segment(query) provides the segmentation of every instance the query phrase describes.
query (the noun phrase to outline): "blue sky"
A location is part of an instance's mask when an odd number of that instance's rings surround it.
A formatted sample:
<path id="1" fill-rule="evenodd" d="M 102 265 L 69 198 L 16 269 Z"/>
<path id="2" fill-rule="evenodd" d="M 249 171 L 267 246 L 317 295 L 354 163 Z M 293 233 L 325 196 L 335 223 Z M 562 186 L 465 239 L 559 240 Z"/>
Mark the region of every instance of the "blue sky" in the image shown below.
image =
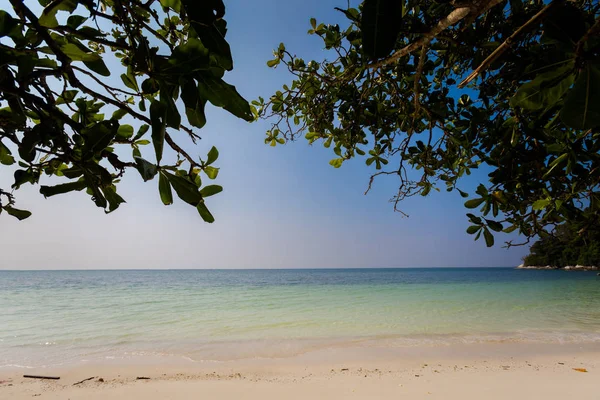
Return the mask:
<path id="1" fill-rule="evenodd" d="M 395 192 L 397 181 L 381 178 L 366 197 L 364 193 L 371 171 L 361 159 L 347 162 L 338 170 L 327 164 L 333 156 L 331 151 L 317 144 L 311 147 L 304 140 L 274 148 L 263 144 L 268 122 L 247 123 L 211 106 L 207 113 L 208 123 L 199 133 L 203 138 L 196 147 L 187 144 L 188 152 L 204 156 L 213 144 L 220 150 L 218 183 L 224 187 L 224 192 L 210 199 L 209 206 L 217 221 L 211 225 L 203 222 L 194 208 L 179 202 L 166 208 L 159 200 L 156 181 L 144 183 L 133 169 L 120 185 L 119 191 L 128 202 L 107 216 L 83 192 L 45 199 L 31 185 L 16 192 L 19 207 L 31 210 L 35 215 L 21 223 L 4 215 L 0 217 L 1 269 L 152 268 L 309 268 L 344 267 L 514 266 L 518 264 L 528 248 L 503 249 L 499 244 L 510 237 L 497 237 L 497 245 L 490 249 L 465 233 L 468 224 L 462 198 L 456 193 L 435 193 L 426 198 L 411 198 L 401 205 L 410 217 L 404 218 L 393 210 L 389 200 Z M 342 20 L 333 7 L 346 7 L 347 1 L 261 1 L 226 0 L 229 41 L 234 55 L 235 69 L 225 77 L 249 100 L 262 96 L 267 97 L 291 78 L 281 69 L 273 71 L 265 66 L 280 41 L 292 52 L 307 59 L 321 59 L 325 54 L 318 38 L 307 35 L 310 16 L 327 23 Z M 486 180 L 486 175 L 479 172 L 464 182 L 463 188 L 472 191 L 478 182 Z M 12 184 L 12 173 L 0 168 L 0 188 Z"/>

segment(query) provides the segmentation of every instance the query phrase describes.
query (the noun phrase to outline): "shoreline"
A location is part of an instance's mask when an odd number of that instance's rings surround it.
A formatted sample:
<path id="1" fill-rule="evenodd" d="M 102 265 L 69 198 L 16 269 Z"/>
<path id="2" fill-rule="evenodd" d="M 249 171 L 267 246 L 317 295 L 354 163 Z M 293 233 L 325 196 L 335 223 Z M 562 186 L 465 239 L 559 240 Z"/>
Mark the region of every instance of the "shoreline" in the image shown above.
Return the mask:
<path id="1" fill-rule="evenodd" d="M 136 362 L 111 362 L 53 369 L 0 371 L 0 398 L 20 400 L 35 397 L 43 399 L 128 399 L 137 396 L 150 400 L 169 398 L 184 399 L 200 398 L 299 399 L 308 397 L 338 399 L 396 398 L 403 395 L 409 398 L 470 399 L 500 399 L 508 396 L 542 398 L 551 400 L 563 398 L 567 395 L 589 400 L 597 392 L 600 373 L 600 343 L 582 344 L 562 344 L 497 343 L 391 348 L 375 343 L 374 347 L 330 348 L 283 359 L 255 359 L 221 362 L 192 362 L 179 359 L 141 359 Z M 22 374 L 57 375 L 62 379 L 54 381 L 22 378 Z M 575 368 L 587 371 L 579 372 Z"/>
<path id="2" fill-rule="evenodd" d="M 423 352 L 442 351 L 449 348 L 458 348 L 466 346 L 493 346 L 497 345 L 524 347 L 584 347 L 597 345 L 600 350 L 600 331 L 596 330 L 524 330 L 501 332 L 483 332 L 397 335 L 389 334 L 362 336 L 237 339 L 182 341 L 133 342 L 121 347 L 108 343 L 103 350 L 96 345 L 77 347 L 70 345 L 41 345 L 10 351 L 0 352 L 0 373 L 13 370 L 33 371 L 40 370 L 52 371 L 56 369 L 84 367 L 88 365 L 118 365 L 132 362 L 139 364 L 159 362 L 170 365 L 184 361 L 193 365 L 197 364 L 250 362 L 264 360 L 291 360 L 308 355 L 329 352 L 344 354 L 358 354 L 381 351 L 385 353 L 405 355 L 415 351 Z"/>

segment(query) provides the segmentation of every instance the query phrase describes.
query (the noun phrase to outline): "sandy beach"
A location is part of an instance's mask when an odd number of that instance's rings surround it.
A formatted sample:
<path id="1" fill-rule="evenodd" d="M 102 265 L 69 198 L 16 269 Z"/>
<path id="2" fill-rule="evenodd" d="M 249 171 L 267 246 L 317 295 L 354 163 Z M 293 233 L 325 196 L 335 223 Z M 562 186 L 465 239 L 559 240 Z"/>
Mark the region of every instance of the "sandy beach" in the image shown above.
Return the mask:
<path id="1" fill-rule="evenodd" d="M 309 398 L 338 399 L 390 399 L 399 398 L 422 399 L 562 399 L 567 397 L 579 399 L 600 399 L 600 343 L 573 344 L 487 343 L 479 344 L 440 346 L 421 346 L 401 348 L 359 347 L 331 348 L 285 358 L 251 359 L 222 362 L 194 363 L 175 358 L 124 360 L 48 369 L 0 370 L 0 399 L 37 399 L 125 399 L 142 398 L 146 400 L 207 398 L 214 399 L 305 399 Z M 43 380 L 23 378 L 22 374 L 59 375 L 61 380 Z"/>

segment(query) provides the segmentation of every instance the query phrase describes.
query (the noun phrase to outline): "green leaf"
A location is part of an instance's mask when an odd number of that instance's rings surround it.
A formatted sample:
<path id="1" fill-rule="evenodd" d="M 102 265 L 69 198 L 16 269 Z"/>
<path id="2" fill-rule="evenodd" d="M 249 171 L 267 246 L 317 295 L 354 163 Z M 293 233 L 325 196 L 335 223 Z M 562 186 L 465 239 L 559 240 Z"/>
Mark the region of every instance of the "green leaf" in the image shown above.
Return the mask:
<path id="1" fill-rule="evenodd" d="M 140 127 L 137 134 L 136 135 L 133 139 L 134 141 L 138 141 L 149 129 L 150 128 L 149 125 L 145 124 L 141 126 Z"/>
<path id="2" fill-rule="evenodd" d="M 573 73 L 574 65 L 572 61 L 551 71 L 537 75 L 533 80 L 522 85 L 510 101 L 511 107 L 521 107 L 528 110 L 538 110 L 550 107 L 560 101 L 563 96 L 572 85 L 575 77 Z"/>
<path id="3" fill-rule="evenodd" d="M 344 160 L 342 159 L 344 158 L 336 158 L 329 161 L 330 166 L 331 165 L 335 168 L 340 168 L 342 165 Z"/>
<path id="4" fill-rule="evenodd" d="M 6 36 L 11 36 L 14 31 L 18 29 L 18 25 L 19 25 L 18 21 L 11 16 L 6 12 L 0 9 L 0 38 Z"/>
<path id="5" fill-rule="evenodd" d="M 502 224 L 496 221 L 487 219 L 485 220 L 487 223 L 488 227 L 494 231 L 499 232 L 501 232 L 503 228 Z"/>
<path id="6" fill-rule="evenodd" d="M 544 179 L 551 175 L 554 170 L 564 162 L 566 161 L 568 157 L 568 153 L 565 153 L 558 157 L 548 165 L 551 167 L 542 177 Z"/>
<path id="7" fill-rule="evenodd" d="M 67 193 L 73 191 L 80 191 L 86 188 L 88 184 L 83 180 L 72 182 L 51 186 L 47 186 L 41 185 L 39 192 L 45 197 L 55 196 L 54 195 Z"/>
<path id="8" fill-rule="evenodd" d="M 133 126 L 125 124 L 121 125 L 120 125 L 117 131 L 117 136 L 124 139 L 128 139 L 133 136 L 134 130 Z"/>
<path id="9" fill-rule="evenodd" d="M 118 109 L 112 114 L 111 119 L 114 120 L 119 120 L 123 117 L 129 113 L 125 110 L 121 109 Z M 120 132 L 116 133 L 119 134 L 119 133 Z"/>
<path id="10" fill-rule="evenodd" d="M 57 99 L 56 103 L 57 105 L 67 103 L 71 103 L 74 99 L 78 92 L 77 90 L 67 90 L 62 92 L 62 93 Z"/>
<path id="11" fill-rule="evenodd" d="M 210 51 L 220 66 L 227 71 L 233 69 L 233 62 L 229 45 L 225 39 L 226 31 L 226 22 L 222 18 L 225 12 L 225 6 L 222 0 L 213 0 L 208 2 L 193 0 L 181 0 L 182 4 L 188 17 L 191 22 L 191 26 L 201 41 Z"/>
<path id="12" fill-rule="evenodd" d="M 209 152 L 208 152 L 206 164 L 207 165 L 213 164 L 215 160 L 216 161 L 219 155 L 219 153 L 216 147 L 213 146 Z"/>
<path id="13" fill-rule="evenodd" d="M 160 87 L 158 83 L 155 79 L 151 78 L 148 78 L 143 81 L 141 86 L 143 94 L 153 94 L 159 91 Z"/>
<path id="14" fill-rule="evenodd" d="M 31 216 L 31 212 L 29 211 L 17 209 L 10 206 L 4 206 L 3 209 L 10 215 L 18 219 L 19 220 L 23 220 Z"/>
<path id="15" fill-rule="evenodd" d="M 125 85 L 126 86 L 131 89 L 137 92 L 138 91 L 138 87 L 137 82 L 134 76 L 130 76 L 126 74 L 121 74 L 121 79 Z"/>
<path id="16" fill-rule="evenodd" d="M 181 5 L 181 1 L 179 0 L 160 0 L 160 3 L 162 7 L 166 8 L 170 8 L 174 10 L 175 12 L 179 13 L 180 11 Z"/>
<path id="17" fill-rule="evenodd" d="M 472 199 L 465 202 L 464 205 L 467 208 L 472 209 L 477 207 L 482 204 L 485 200 L 484 198 L 480 198 L 476 199 Z"/>
<path id="18" fill-rule="evenodd" d="M 545 208 L 552 202 L 550 199 L 542 199 L 535 201 L 532 206 L 533 210 L 537 210 L 535 211 L 541 210 Z"/>
<path id="19" fill-rule="evenodd" d="M 0 163 L 4 165 L 11 165 L 15 162 L 14 158 L 11 154 L 10 150 L 1 142 L 0 143 Z"/>
<path id="20" fill-rule="evenodd" d="M 280 59 L 278 58 L 275 59 L 267 61 L 267 66 L 269 67 L 273 67 L 279 64 L 280 63 Z"/>
<path id="21" fill-rule="evenodd" d="M 205 47 L 201 41 L 196 38 L 191 37 L 185 42 L 177 46 L 173 51 L 172 56 L 169 61 L 172 65 L 176 66 L 178 70 L 189 71 L 204 69 L 208 69 L 210 62 L 209 50 Z"/>
<path id="22" fill-rule="evenodd" d="M 511 233 L 517 229 L 518 227 L 518 225 L 514 224 L 516 225 L 513 225 L 504 229 L 503 232 L 507 233 Z"/>
<path id="23" fill-rule="evenodd" d="M 560 117 L 564 124 L 572 128 L 582 130 L 595 128 L 600 125 L 600 67 L 599 65 L 588 62 L 581 71 L 574 86 L 568 93 L 564 102 L 563 108 L 560 112 Z"/>
<path id="24" fill-rule="evenodd" d="M 157 166 L 140 157 L 134 157 L 135 163 L 136 163 L 136 167 L 142 177 L 144 181 L 152 180 L 158 171 Z"/>
<path id="25" fill-rule="evenodd" d="M 223 188 L 221 186 L 217 185 L 209 185 L 204 187 L 200 190 L 200 194 L 204 197 L 208 197 L 219 193 L 222 192 Z"/>
<path id="26" fill-rule="evenodd" d="M 177 108 L 174 100 L 175 94 L 175 87 L 169 85 L 168 87 L 161 86 L 160 99 L 161 102 L 166 105 L 166 125 L 175 129 L 179 129 L 181 124 L 181 117 Z"/>
<path id="27" fill-rule="evenodd" d="M 21 169 L 14 171 L 14 181 L 15 181 L 11 187 L 14 189 L 19 189 L 22 184 L 27 183 L 32 183 L 32 185 L 35 181 L 35 178 L 29 170 L 19 170 Z"/>
<path id="28" fill-rule="evenodd" d="M 221 107 L 238 117 L 247 121 L 253 121 L 254 119 L 249 103 L 238 93 L 234 86 L 227 83 L 220 78 L 206 77 L 200 78 L 198 88 L 200 97 L 209 101 L 214 105 L 218 107 Z"/>
<path id="29" fill-rule="evenodd" d="M 482 222 L 481 218 L 474 215 L 475 214 L 467 213 L 467 217 L 469 218 L 472 223 L 480 225 L 482 224 Z"/>
<path id="30" fill-rule="evenodd" d="M 492 247 L 494 244 L 494 238 L 492 234 L 490 233 L 488 229 L 484 228 L 483 233 L 487 248 L 488 247 Z"/>
<path id="31" fill-rule="evenodd" d="M 88 26 L 85 26 L 77 30 L 77 32 L 85 37 L 99 37 L 106 36 L 106 34 L 98 30 Z"/>
<path id="32" fill-rule="evenodd" d="M 73 29 L 76 29 L 87 20 L 87 18 L 82 16 L 76 15 L 71 15 L 67 20 L 67 26 L 68 26 Z"/>
<path id="33" fill-rule="evenodd" d="M 167 107 L 163 102 L 155 100 L 151 102 L 150 109 L 150 115 L 152 126 L 152 139 L 155 150 L 157 162 L 160 163 L 163 152 L 166 129 L 166 115 Z"/>
<path id="34" fill-rule="evenodd" d="M 195 184 L 183 177 L 169 173 L 165 171 L 164 173 L 167 177 L 169 182 L 177 194 L 180 199 L 189 204 L 195 206 L 200 202 L 202 198 Z"/>
<path id="35" fill-rule="evenodd" d="M 164 205 L 169 205 L 173 203 L 173 199 L 172 194 L 171 187 L 168 179 L 164 173 L 160 171 L 159 176 L 159 191 L 161 199 Z"/>
<path id="36" fill-rule="evenodd" d="M 85 158 L 89 158 L 95 154 L 102 152 L 111 142 L 114 138 L 116 133 L 112 128 L 112 125 L 107 122 L 95 124 L 88 128 L 83 129 L 82 131 L 85 141 L 83 148 L 84 156 Z"/>
<path id="37" fill-rule="evenodd" d="M 209 179 L 216 179 L 219 171 L 219 168 L 216 168 L 211 166 L 207 166 L 204 170 Z"/>
<path id="38" fill-rule="evenodd" d="M 456 190 L 460 193 L 461 197 L 466 198 L 468 197 L 468 193 L 464 192 L 457 188 Z"/>
<path id="39" fill-rule="evenodd" d="M 197 209 L 200 215 L 204 221 L 208 223 L 212 223 L 214 222 L 214 218 L 204 203 L 205 202 L 199 202 L 197 205 Z"/>
<path id="40" fill-rule="evenodd" d="M 93 63 L 97 61 L 102 61 L 101 57 L 98 54 L 90 52 L 86 52 L 76 45 L 72 43 L 67 43 L 60 47 L 62 52 L 72 60 L 75 61 L 82 61 L 89 62 Z M 86 64 L 88 68 L 92 69 Z M 106 66 L 103 67 L 106 68 Z"/>
<path id="41" fill-rule="evenodd" d="M 472 225 L 467 228 L 467 233 L 470 234 L 474 234 L 479 231 L 479 230 L 481 227 L 477 225 Z"/>
<path id="42" fill-rule="evenodd" d="M 110 76 L 110 71 L 107 67 L 104 62 L 101 58 L 98 58 L 98 59 L 91 61 L 82 60 L 84 63 L 86 67 L 100 75 L 106 77 Z"/>
<path id="43" fill-rule="evenodd" d="M 41 15 L 37 21 L 44 27 L 51 28 L 55 28 L 58 24 L 56 17 L 56 13 L 61 10 L 71 13 L 75 10 L 78 4 L 78 0 L 56 0 L 50 2 L 47 7 L 43 10 Z"/>
<path id="44" fill-rule="evenodd" d="M 206 123 L 206 118 L 204 110 L 206 102 L 199 97 L 197 86 L 194 80 L 184 81 L 181 87 L 181 98 L 184 102 L 186 115 L 190 124 L 201 129 Z"/>
<path id="45" fill-rule="evenodd" d="M 113 184 L 102 189 L 104 196 L 108 202 L 109 209 L 105 213 L 110 213 L 118 208 L 120 204 L 125 203 L 125 200 L 116 192 L 116 188 Z"/>

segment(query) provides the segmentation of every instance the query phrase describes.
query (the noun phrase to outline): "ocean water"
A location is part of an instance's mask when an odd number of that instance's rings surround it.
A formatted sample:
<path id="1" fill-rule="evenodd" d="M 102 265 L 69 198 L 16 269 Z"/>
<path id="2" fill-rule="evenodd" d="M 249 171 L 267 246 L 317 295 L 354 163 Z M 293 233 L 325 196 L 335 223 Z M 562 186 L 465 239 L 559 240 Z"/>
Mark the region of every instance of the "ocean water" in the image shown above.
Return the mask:
<path id="1" fill-rule="evenodd" d="M 600 278 L 592 272 L 518 270 L 506 268 L 435 268 L 427 269 L 249 270 L 121 270 L 99 271 L 0 271 L 0 368 L 50 366 L 107 359 L 169 355 L 196 361 L 267 357 L 283 357 L 327 346 L 385 341 L 390 346 L 436 345 L 489 341 L 600 342 Z"/>

